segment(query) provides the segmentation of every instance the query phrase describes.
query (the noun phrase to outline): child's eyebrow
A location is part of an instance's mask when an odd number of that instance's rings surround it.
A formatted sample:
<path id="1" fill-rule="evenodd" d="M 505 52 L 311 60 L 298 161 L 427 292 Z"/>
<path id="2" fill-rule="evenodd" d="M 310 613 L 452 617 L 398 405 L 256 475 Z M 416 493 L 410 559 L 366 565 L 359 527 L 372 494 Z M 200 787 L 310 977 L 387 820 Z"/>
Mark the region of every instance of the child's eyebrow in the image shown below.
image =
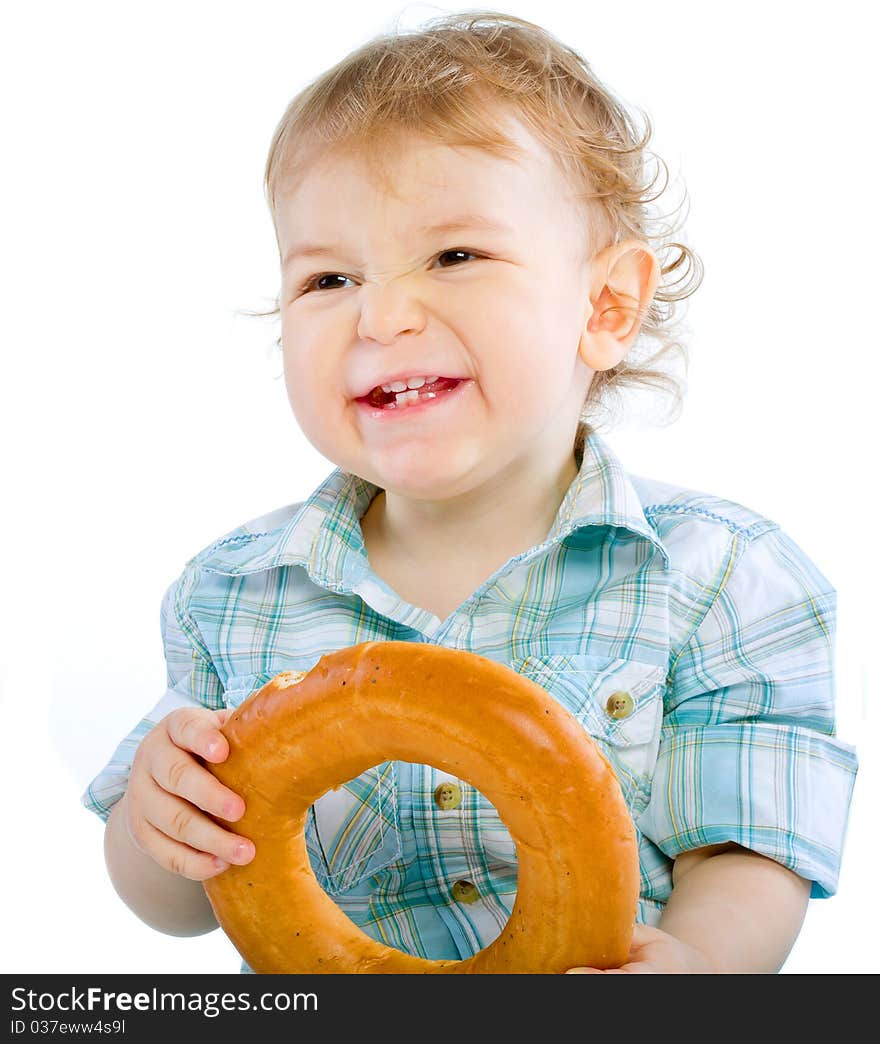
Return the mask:
<path id="1" fill-rule="evenodd" d="M 510 226 L 480 214 L 463 214 L 435 224 L 423 226 L 418 230 L 422 235 L 431 236 L 476 229 L 482 231 L 508 233 L 512 231 Z M 310 243 L 293 244 L 282 261 L 284 270 L 297 258 L 327 255 L 339 255 L 343 248 Z"/>

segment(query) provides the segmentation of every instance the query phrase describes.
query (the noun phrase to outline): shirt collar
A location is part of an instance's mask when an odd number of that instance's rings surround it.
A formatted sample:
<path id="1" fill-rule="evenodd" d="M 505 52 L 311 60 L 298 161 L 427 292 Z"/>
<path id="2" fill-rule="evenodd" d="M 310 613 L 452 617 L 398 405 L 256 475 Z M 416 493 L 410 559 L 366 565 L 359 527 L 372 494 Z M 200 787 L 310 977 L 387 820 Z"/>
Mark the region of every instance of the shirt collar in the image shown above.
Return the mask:
<path id="1" fill-rule="evenodd" d="M 283 527 L 236 549 L 233 542 L 225 548 L 214 545 L 196 559 L 213 571 L 241 574 L 290 565 L 302 565 L 313 581 L 338 592 L 351 591 L 370 568 L 359 522 L 381 487 L 337 467 L 316 489 Z M 542 548 L 559 541 L 580 527 L 595 525 L 620 527 L 650 542 L 662 555 L 667 569 L 670 563 L 668 551 L 647 519 L 632 482 L 607 444 L 592 430 L 587 428 L 579 471 L 562 500 Z"/>

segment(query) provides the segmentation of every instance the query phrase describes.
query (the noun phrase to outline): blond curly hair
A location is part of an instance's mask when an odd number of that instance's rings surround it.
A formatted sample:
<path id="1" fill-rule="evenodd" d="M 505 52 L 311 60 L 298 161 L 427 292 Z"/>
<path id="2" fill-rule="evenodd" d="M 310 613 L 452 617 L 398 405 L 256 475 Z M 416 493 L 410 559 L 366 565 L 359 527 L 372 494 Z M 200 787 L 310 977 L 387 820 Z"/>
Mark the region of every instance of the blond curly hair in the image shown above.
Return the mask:
<path id="1" fill-rule="evenodd" d="M 678 228 L 664 225 L 650 207 L 668 185 L 668 167 L 646 148 L 654 131 L 649 117 L 642 112 L 647 129 L 639 136 L 631 113 L 595 75 L 585 58 L 544 29 L 523 19 L 488 10 L 449 13 L 413 30 L 396 30 L 373 38 L 314 79 L 290 101 L 274 132 L 265 168 L 265 191 L 277 237 L 276 204 L 279 188 L 293 186 L 315 156 L 330 148 L 355 150 L 382 182 L 383 159 L 407 132 L 450 145 L 474 145 L 498 156 L 518 151 L 499 128 L 498 105 L 517 116 L 556 159 L 590 220 L 586 257 L 612 243 L 631 237 L 646 243 L 659 258 L 661 276 L 655 295 L 642 314 L 639 335 L 620 365 L 595 373 L 582 410 L 575 449 L 581 452 L 586 429 L 601 427 L 626 388 L 659 390 L 672 396 L 672 420 L 680 414 L 685 380 L 660 366 L 661 360 L 681 362 L 686 375 L 689 360 L 675 306 L 695 291 L 702 280 L 701 260 L 686 244 L 672 240 Z M 667 173 L 663 189 L 651 196 L 656 176 L 646 183 L 645 156 L 652 155 Z M 280 294 L 272 311 L 247 313 L 253 316 L 280 316 Z"/>

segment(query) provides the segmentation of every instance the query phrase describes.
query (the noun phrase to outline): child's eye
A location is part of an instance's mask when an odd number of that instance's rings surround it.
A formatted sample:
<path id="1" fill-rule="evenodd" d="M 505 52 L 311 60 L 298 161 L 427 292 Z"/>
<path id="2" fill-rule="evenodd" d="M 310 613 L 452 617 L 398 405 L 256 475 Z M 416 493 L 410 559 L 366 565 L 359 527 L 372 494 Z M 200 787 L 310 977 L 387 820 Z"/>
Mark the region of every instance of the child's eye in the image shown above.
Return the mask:
<path id="1" fill-rule="evenodd" d="M 321 290 L 332 289 L 332 287 L 319 285 L 325 280 L 336 278 L 345 280 L 349 278 L 337 273 L 326 273 L 312 277 L 301 289 L 302 294 L 309 292 L 314 289 Z"/>
<path id="2" fill-rule="evenodd" d="M 478 256 L 466 250 L 457 248 L 445 251 L 438 256 L 438 260 L 443 257 L 451 255 L 463 255 L 467 257 L 476 257 Z"/>
<path id="3" fill-rule="evenodd" d="M 335 278 L 351 281 L 350 278 L 338 273 L 323 273 L 311 277 L 300 289 L 300 293 L 304 294 L 315 290 L 319 291 L 333 289 L 332 286 L 321 285 L 324 280 L 331 280 Z M 453 255 L 458 255 L 465 258 L 476 258 L 480 256 L 464 249 L 457 248 L 448 250 L 442 252 L 436 256 L 435 261 Z M 450 265 L 444 265 L 441 267 L 450 267 Z M 456 267 L 453 263 L 452 267 Z"/>

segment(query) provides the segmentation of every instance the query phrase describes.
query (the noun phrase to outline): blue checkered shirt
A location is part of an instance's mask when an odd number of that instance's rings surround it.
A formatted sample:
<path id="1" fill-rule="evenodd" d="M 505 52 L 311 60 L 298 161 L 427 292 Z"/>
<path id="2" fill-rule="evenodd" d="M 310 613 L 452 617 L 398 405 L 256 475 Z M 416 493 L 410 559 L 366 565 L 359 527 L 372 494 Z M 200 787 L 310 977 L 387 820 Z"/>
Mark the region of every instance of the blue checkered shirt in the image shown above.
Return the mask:
<path id="1" fill-rule="evenodd" d="M 580 465 L 544 542 L 509 559 L 444 620 L 402 598 L 371 570 L 358 522 L 380 488 L 338 468 L 305 500 L 244 524 L 195 555 L 165 592 L 160 611 L 168 678 L 165 696 L 127 735 L 81 798 L 104 821 L 124 790 L 139 740 L 168 712 L 180 706 L 235 707 L 280 671 L 309 670 L 324 654 L 369 640 L 426 642 L 469 651 L 505 664 L 543 686 L 584 724 L 615 769 L 637 829 L 642 870 L 638 920 L 655 925 L 671 892 L 673 860 L 684 851 L 729 840 L 770 857 L 811 882 L 813 898 L 835 893 L 857 760 L 853 747 L 835 738 L 834 696 L 835 589 L 778 524 L 733 501 L 626 473 L 603 439 L 589 431 Z M 471 785 L 426 765 L 387 761 L 317 800 L 310 812 L 305 839 L 315 875 L 346 914 L 372 938 L 417 956 L 455 959 L 471 956 L 501 934 L 516 896 L 517 867 L 514 843 L 491 803 Z M 456 807 L 440 808 L 434 791 L 449 781 L 461 790 Z M 452 887 L 461 880 L 476 886 L 477 901 L 459 902 Z M 609 696 L 625 693 L 623 716 L 609 713 Z"/>

